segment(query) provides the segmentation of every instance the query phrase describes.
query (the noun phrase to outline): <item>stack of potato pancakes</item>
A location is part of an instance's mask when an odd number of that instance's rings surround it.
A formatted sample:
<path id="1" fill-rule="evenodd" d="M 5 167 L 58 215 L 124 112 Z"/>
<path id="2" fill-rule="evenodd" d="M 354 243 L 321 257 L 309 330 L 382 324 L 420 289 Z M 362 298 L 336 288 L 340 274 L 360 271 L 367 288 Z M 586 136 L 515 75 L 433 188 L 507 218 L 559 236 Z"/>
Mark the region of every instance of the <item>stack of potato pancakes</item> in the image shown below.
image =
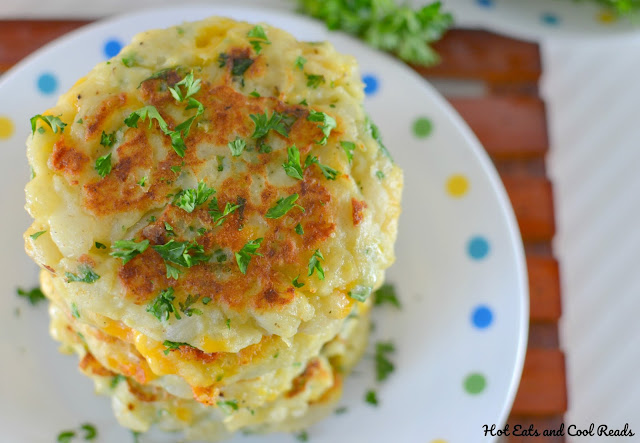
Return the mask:
<path id="1" fill-rule="evenodd" d="M 50 300 L 51 333 L 65 351 L 78 353 L 80 370 L 94 381 L 98 392 L 111 397 L 117 419 L 132 430 L 145 431 L 154 424 L 166 431 L 182 431 L 187 439 L 219 440 L 238 430 L 253 432 L 300 430 L 330 412 L 339 398 L 344 378 L 363 353 L 369 330 L 369 294 L 383 283 L 384 271 L 393 262 L 403 174 L 389 156 L 376 127 L 363 110 L 363 87 L 354 58 L 337 53 L 330 44 L 300 42 L 279 29 L 218 18 L 210 19 L 140 34 L 114 58 L 98 65 L 62 96 L 55 107 L 32 119 L 33 134 L 28 141 L 28 158 L 34 175 L 26 188 L 27 210 L 35 220 L 25 235 L 27 253 L 41 266 L 41 287 Z"/>

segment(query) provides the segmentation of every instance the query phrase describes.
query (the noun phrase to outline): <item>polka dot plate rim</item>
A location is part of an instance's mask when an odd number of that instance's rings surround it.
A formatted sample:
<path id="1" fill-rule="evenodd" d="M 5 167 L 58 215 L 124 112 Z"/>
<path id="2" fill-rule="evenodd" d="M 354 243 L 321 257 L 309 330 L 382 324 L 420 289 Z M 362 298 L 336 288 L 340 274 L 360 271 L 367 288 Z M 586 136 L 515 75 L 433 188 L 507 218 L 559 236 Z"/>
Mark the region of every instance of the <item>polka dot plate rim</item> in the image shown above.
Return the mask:
<path id="1" fill-rule="evenodd" d="M 132 13 L 98 22 L 67 35 L 37 51 L 0 78 L 0 116 L 10 120 L 11 133 L 0 141 L 5 158 L 0 175 L 3 208 L 13 215 L 0 234 L 5 247 L 0 255 L 1 284 L 10 306 L 0 313 L 0 342 L 5 350 L 5 377 L 1 378 L 0 421 L 9 440 L 50 441 L 59 431 L 91 421 L 101 433 L 101 442 L 128 441 L 128 432 L 115 425 L 108 398 L 93 395 L 92 383 L 76 372 L 77 358 L 58 354 L 56 343 L 48 337 L 46 308 L 32 308 L 13 295 L 16 286 L 28 287 L 36 283 L 37 270 L 22 252 L 22 233 L 31 221 L 22 209 L 24 196 L 22 188 L 29 175 L 24 152 L 29 118 L 55 104 L 56 97 L 105 57 L 105 44 L 114 40 L 125 45 L 138 31 L 167 26 L 215 14 L 278 26 L 305 40 L 330 40 L 340 51 L 357 56 L 367 88 L 365 107 L 380 128 L 386 145 L 405 172 L 405 187 L 396 253 L 397 261 L 387 274 L 387 281 L 395 285 L 403 308 L 399 310 L 389 306 L 376 308 L 371 344 L 392 339 L 397 350 L 390 356 L 396 368 L 387 381 L 376 384 L 371 355 L 366 356 L 345 385 L 345 394 L 339 406 L 347 408 L 347 413 L 333 416 L 307 430 L 311 442 L 359 441 L 386 442 L 402 437 L 403 442 L 447 442 L 492 441 L 481 433 L 483 423 L 503 423 L 512 405 L 522 370 L 528 327 L 528 288 L 523 249 L 513 211 L 494 167 L 472 132 L 450 106 L 423 78 L 401 63 L 341 33 L 331 33 L 317 22 L 294 14 L 265 9 L 215 6 L 185 6 Z M 237 436 L 232 442 L 282 442 L 294 436 Z M 375 388 L 380 404 L 376 408 L 363 401 L 367 391 Z M 41 74 L 51 75 L 44 89 L 39 88 Z M 161 442 L 165 436 L 154 434 L 148 441 Z M 30 426 L 36 416 L 39 426 Z"/>
<path id="2" fill-rule="evenodd" d="M 527 40 L 540 41 L 548 39 L 575 39 L 586 40 L 620 38 L 627 38 L 631 36 L 640 36 L 640 26 L 625 18 L 618 18 L 594 2 L 588 1 L 579 2 L 571 0 L 443 0 L 443 9 L 453 14 L 456 26 L 466 28 L 483 28 L 506 35 Z"/>

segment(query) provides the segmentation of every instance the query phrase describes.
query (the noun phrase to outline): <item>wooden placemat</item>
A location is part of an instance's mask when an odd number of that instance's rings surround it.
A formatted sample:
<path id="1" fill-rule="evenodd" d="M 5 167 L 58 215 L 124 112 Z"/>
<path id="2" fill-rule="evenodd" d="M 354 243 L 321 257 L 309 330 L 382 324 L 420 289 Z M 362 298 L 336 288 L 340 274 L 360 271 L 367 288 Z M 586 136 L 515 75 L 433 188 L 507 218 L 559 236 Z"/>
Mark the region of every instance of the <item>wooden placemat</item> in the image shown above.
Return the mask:
<path id="1" fill-rule="evenodd" d="M 531 423 L 539 430 L 558 428 L 567 409 L 567 397 L 564 356 L 559 346 L 558 329 L 561 307 L 558 263 L 552 253 L 551 240 L 555 232 L 552 186 L 547 176 L 544 160 L 548 147 L 548 137 L 545 106 L 538 94 L 537 84 L 542 71 L 539 47 L 535 44 L 520 41 L 477 30 L 453 29 L 435 46 L 442 57 L 442 63 L 432 68 L 415 68 L 422 76 L 435 81 L 461 81 L 474 84 L 476 92 L 467 96 L 453 95 L 447 98 L 476 134 L 496 165 L 511 200 L 525 245 L 530 289 L 530 333 L 522 380 L 508 422 L 512 430 L 517 423 L 527 429 Z M 88 20 L 57 21 L 0 20 L 0 74 L 44 44 L 91 21 Z M 564 437 L 536 437 L 535 442 L 564 442 Z M 508 442 L 532 441 L 532 438 L 510 436 Z"/>

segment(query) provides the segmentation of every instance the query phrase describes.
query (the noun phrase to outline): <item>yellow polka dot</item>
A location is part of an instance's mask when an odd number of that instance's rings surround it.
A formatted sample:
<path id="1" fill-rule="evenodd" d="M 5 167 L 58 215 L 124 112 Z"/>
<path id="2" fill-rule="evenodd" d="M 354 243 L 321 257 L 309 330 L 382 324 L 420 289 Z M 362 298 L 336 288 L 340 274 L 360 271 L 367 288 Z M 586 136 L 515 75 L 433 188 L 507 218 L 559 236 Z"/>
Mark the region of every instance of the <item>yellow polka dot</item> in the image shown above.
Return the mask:
<path id="1" fill-rule="evenodd" d="M 463 175 L 458 174 L 454 174 L 448 178 L 446 185 L 447 193 L 453 197 L 458 198 L 464 196 L 468 192 L 469 188 L 469 182 L 467 178 Z"/>
<path id="2" fill-rule="evenodd" d="M 607 10 L 602 10 L 604 11 L 599 12 L 596 19 L 602 23 L 608 24 L 613 23 L 617 21 L 617 19 L 616 15 L 612 12 Z"/>
<path id="3" fill-rule="evenodd" d="M 8 139 L 12 136 L 14 131 L 14 127 L 13 122 L 9 118 L 4 116 L 0 116 L 0 140 L 3 139 Z"/>
<path id="4" fill-rule="evenodd" d="M 437 440 L 433 440 L 429 443 L 447 443 L 447 441 L 443 439 L 435 439 Z"/>

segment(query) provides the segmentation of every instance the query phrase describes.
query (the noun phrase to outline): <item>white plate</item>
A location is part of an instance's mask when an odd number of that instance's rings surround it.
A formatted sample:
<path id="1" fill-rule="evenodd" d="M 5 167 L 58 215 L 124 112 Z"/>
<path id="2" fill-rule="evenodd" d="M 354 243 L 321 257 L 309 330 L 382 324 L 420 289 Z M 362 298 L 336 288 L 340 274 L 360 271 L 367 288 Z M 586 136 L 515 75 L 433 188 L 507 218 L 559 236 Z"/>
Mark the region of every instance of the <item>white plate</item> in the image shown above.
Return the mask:
<path id="1" fill-rule="evenodd" d="M 1 207 L 5 215 L 0 235 L 0 287 L 6 298 L 0 317 L 0 347 L 2 354 L 0 421 L 3 442 L 52 442 L 59 431 L 94 422 L 100 433 L 99 442 L 131 442 L 129 433 L 116 425 L 107 398 L 94 396 L 91 382 L 76 371 L 77 357 L 61 356 L 47 332 L 48 317 L 44 306 L 32 308 L 12 294 L 17 286 L 29 287 L 36 283 L 36 267 L 23 253 L 22 233 L 30 223 L 23 207 L 23 187 L 29 176 L 24 144 L 29 129 L 28 118 L 52 106 L 58 96 L 110 52 L 138 32 L 217 14 L 252 21 L 263 21 L 290 31 L 298 38 L 312 40 L 330 39 L 341 51 L 356 55 L 368 85 L 366 105 L 398 164 L 404 168 L 406 180 L 397 250 L 398 261 L 388 273 L 388 280 L 396 284 L 404 308 L 399 311 L 387 307 L 378 309 L 374 339 L 394 339 L 397 349 L 394 359 L 397 369 L 381 386 L 374 383 L 372 359 L 367 356 L 348 380 L 342 404 L 349 408 L 346 414 L 336 415 L 308 430 L 312 442 L 473 442 L 490 440 L 482 435 L 482 425 L 503 422 L 512 404 L 522 368 L 528 326 L 528 296 L 522 246 L 511 207 L 490 161 L 466 125 L 424 79 L 400 63 L 346 36 L 327 32 L 323 26 L 295 15 L 267 10 L 196 6 L 140 12 L 97 23 L 66 36 L 35 53 L 4 76 L 0 85 L 0 119 L 0 148 L 4 158 L 0 167 Z M 240 437 L 233 441 L 260 442 L 294 441 L 292 436 Z M 376 409 L 364 402 L 364 392 L 371 387 L 377 389 L 381 404 Z M 13 134 L 8 136 L 7 119 L 13 122 Z"/>
<path id="2" fill-rule="evenodd" d="M 529 40 L 543 40 L 549 38 L 599 38 L 635 35 L 640 36 L 640 26 L 623 17 L 619 19 L 591 0 L 583 0 L 579 2 L 572 0 L 443 0 L 444 9 L 453 13 L 457 27 L 474 28 L 478 27 Z"/>

